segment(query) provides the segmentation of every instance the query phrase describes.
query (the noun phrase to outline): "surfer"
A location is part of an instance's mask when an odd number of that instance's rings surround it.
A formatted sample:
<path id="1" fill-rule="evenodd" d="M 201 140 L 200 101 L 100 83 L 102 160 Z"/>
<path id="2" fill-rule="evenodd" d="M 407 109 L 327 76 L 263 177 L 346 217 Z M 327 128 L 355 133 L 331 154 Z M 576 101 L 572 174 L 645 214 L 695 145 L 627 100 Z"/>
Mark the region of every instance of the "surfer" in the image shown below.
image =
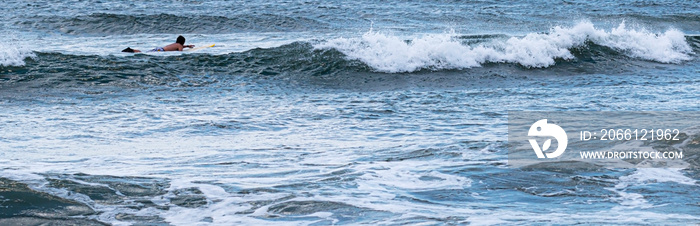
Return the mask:
<path id="1" fill-rule="evenodd" d="M 195 46 L 193 45 L 185 45 L 185 39 L 182 35 L 178 36 L 175 43 L 170 44 L 163 47 L 153 48 L 155 49 L 150 50 L 151 52 L 168 51 L 181 51 L 185 48 L 192 48 Z M 122 50 L 122 52 L 129 52 L 134 53 L 143 52 L 141 51 L 136 49 L 132 49 L 129 47 L 125 48 L 127 49 Z"/>

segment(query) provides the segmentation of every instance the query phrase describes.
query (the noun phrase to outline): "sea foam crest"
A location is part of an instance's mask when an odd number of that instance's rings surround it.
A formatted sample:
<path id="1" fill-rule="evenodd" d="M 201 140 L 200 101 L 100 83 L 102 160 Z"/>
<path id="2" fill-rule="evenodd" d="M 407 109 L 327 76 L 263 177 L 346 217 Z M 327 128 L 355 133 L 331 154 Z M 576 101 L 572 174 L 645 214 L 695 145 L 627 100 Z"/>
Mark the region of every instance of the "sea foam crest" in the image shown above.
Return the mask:
<path id="1" fill-rule="evenodd" d="M 618 27 L 608 31 L 595 28 L 592 23 L 587 21 L 579 23 L 572 27 L 553 27 L 547 34 L 537 33 L 531 33 L 521 37 L 511 37 L 507 39 L 497 39 L 477 45 L 466 45 L 455 38 L 456 34 L 432 34 L 406 41 L 398 37 L 370 30 L 359 38 L 337 38 L 315 45 L 315 49 L 337 49 L 346 55 L 349 59 L 361 61 L 378 71 L 391 73 L 402 72 L 411 72 L 423 69 L 459 69 L 477 67 L 487 62 L 500 63 L 516 63 L 527 67 L 540 68 L 551 66 L 555 64 L 555 59 L 561 59 L 570 60 L 575 58 L 569 49 L 582 46 L 588 41 L 617 50 L 624 54 L 633 57 L 665 63 L 677 63 L 692 58 L 688 55 L 693 51 L 685 39 L 685 34 L 675 29 L 670 29 L 660 34 L 653 33 L 644 29 L 638 30 L 626 28 L 624 21 Z"/>
<path id="2" fill-rule="evenodd" d="M 21 47 L 13 47 L 13 45 L 9 45 L 0 49 L 0 66 L 25 66 L 25 60 L 28 56 L 32 58 L 36 57 L 33 52 Z"/>

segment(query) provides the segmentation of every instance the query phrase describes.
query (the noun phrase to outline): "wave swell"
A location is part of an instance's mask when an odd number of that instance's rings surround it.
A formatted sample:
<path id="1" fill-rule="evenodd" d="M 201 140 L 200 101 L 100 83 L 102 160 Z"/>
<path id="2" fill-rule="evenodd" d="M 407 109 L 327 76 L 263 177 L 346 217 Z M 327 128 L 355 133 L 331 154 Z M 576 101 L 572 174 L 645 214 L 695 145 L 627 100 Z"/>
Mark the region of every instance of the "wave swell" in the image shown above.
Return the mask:
<path id="1" fill-rule="evenodd" d="M 618 27 L 608 31 L 595 28 L 591 22 L 581 22 L 572 27 L 554 27 L 547 33 L 530 33 L 523 37 L 512 37 L 505 39 L 496 39 L 476 44 L 469 44 L 452 34 L 429 35 L 408 40 L 370 30 L 359 38 L 339 38 L 316 44 L 315 49 L 335 49 L 346 55 L 348 59 L 361 61 L 377 71 L 391 73 L 412 72 L 424 69 L 438 70 L 449 69 L 461 69 L 479 67 L 486 63 L 515 63 L 530 68 L 543 68 L 555 65 L 557 60 L 575 60 L 572 49 L 586 48 L 588 42 L 612 49 L 630 57 L 663 63 L 678 63 L 691 59 L 692 49 L 685 39 L 685 34 L 675 29 L 670 29 L 658 34 L 642 29 L 628 29 L 623 21 Z"/>
<path id="2" fill-rule="evenodd" d="M 357 61 L 349 61 L 345 59 L 343 54 L 335 50 L 326 51 L 314 50 L 310 42 L 295 42 L 286 45 L 266 49 L 258 48 L 242 52 L 237 52 L 220 55 L 198 54 L 188 54 L 165 56 L 143 54 L 127 55 L 109 55 L 105 56 L 89 55 L 75 55 L 56 53 L 37 52 L 35 58 L 28 58 L 21 62 L 25 66 L 9 67 L 0 67 L 0 86 L 13 86 L 18 83 L 30 83 L 34 87 L 62 87 L 109 86 L 129 87 L 142 86 L 198 86 L 205 85 L 215 82 L 204 79 L 210 75 L 226 77 L 235 75 L 256 76 L 298 75 L 303 76 L 331 75 L 338 72 L 359 71 L 371 71 L 368 67 Z M 191 75 L 204 78 L 196 81 L 184 78 Z"/>
<path id="3" fill-rule="evenodd" d="M 653 69 L 664 63 L 682 62 L 698 55 L 692 51 L 700 51 L 700 36 L 685 36 L 673 30 L 657 35 L 620 29 L 609 32 L 593 31 L 589 34 L 555 32 L 550 34 L 533 34 L 523 37 L 509 37 L 501 35 L 458 36 L 434 35 L 407 41 L 374 32 L 365 34 L 361 40 L 337 39 L 328 41 L 296 42 L 272 48 L 259 48 L 219 55 L 202 54 L 160 55 L 155 54 L 115 55 L 77 55 L 49 52 L 32 52 L 21 49 L 5 48 L 0 51 L 0 87 L 17 86 L 21 83 L 36 87 L 62 87 L 107 86 L 125 87 L 146 86 L 207 86 L 213 83 L 225 83 L 231 76 L 258 77 L 276 77 L 289 80 L 305 78 L 333 81 L 363 74 L 410 72 L 421 73 L 425 70 L 442 70 L 472 68 L 466 74 L 500 73 L 504 75 L 537 72 L 529 68 L 545 68 L 551 74 L 578 74 L 615 73 Z M 514 63 L 525 67 L 511 67 Z M 628 42 L 618 41 L 625 38 Z"/>

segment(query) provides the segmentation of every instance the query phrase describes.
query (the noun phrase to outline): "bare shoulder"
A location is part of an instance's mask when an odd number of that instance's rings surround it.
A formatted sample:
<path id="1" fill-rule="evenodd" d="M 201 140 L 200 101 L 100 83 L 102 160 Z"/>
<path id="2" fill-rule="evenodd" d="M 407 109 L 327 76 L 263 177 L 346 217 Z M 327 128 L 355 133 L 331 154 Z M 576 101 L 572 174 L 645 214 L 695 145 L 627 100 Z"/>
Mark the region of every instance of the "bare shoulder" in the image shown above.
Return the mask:
<path id="1" fill-rule="evenodd" d="M 174 43 L 170 44 L 162 48 L 166 51 L 181 51 L 183 47 L 182 46 L 181 44 L 177 43 Z"/>

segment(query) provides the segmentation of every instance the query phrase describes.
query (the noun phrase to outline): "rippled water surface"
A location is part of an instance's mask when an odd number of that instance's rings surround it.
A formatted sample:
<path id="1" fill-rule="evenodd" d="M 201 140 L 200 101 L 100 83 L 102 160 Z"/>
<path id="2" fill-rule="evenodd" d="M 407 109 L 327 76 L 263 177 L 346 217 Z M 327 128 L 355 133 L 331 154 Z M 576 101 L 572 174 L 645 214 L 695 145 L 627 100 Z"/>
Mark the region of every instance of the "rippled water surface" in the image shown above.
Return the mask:
<path id="1" fill-rule="evenodd" d="M 610 4 L 596 1 L 518 1 L 506 3 L 490 1 L 369 2 L 317 1 L 149 1 L 63 1 L 6 2 L 7 12 L 1 16 L 0 39 L 9 45 L 0 50 L 0 208 L 0 224 L 59 224 L 246 225 L 415 224 L 528 224 L 537 223 L 590 224 L 690 224 L 700 222 L 699 171 L 692 169 L 522 169 L 507 167 L 507 112 L 513 110 L 542 111 L 698 111 L 700 28 L 700 6 L 692 1 L 621 1 Z M 119 51 L 127 46 L 145 50 L 169 43 L 181 33 L 189 44 L 216 46 L 192 52 L 127 54 Z M 698 133 L 687 138 L 700 140 Z"/>

